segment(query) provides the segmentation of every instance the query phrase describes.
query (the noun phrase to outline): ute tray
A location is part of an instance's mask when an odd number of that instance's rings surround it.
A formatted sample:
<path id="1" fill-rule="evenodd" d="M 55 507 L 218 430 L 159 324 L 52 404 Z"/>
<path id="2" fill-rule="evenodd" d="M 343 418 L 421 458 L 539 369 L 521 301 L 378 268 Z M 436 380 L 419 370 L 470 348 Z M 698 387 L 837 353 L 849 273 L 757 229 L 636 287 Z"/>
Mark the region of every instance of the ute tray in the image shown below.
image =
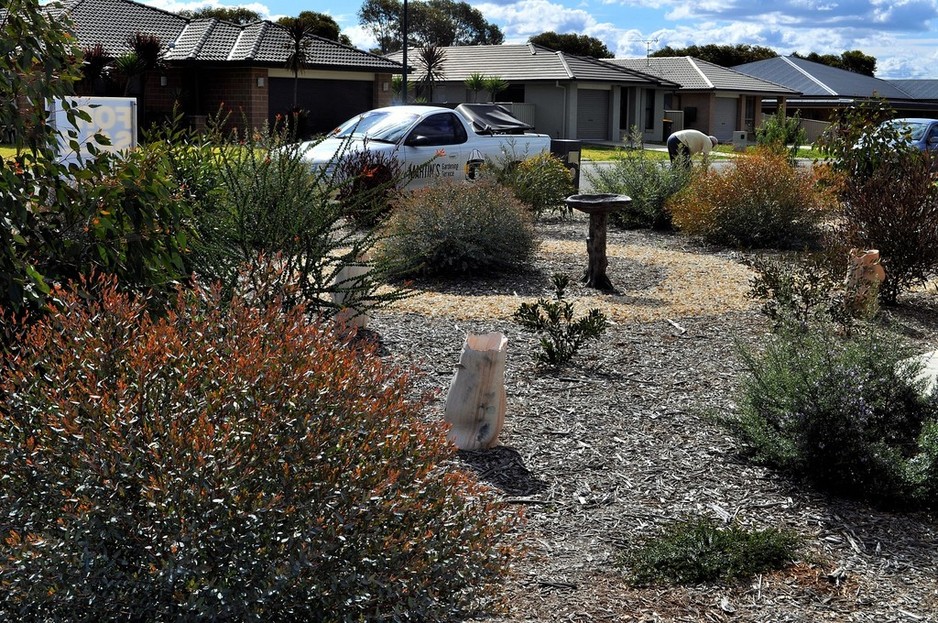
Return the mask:
<path id="1" fill-rule="evenodd" d="M 532 126 L 517 119 L 503 106 L 496 104 L 463 103 L 456 107 L 456 111 L 466 119 L 477 134 L 522 134 L 534 128 Z"/>

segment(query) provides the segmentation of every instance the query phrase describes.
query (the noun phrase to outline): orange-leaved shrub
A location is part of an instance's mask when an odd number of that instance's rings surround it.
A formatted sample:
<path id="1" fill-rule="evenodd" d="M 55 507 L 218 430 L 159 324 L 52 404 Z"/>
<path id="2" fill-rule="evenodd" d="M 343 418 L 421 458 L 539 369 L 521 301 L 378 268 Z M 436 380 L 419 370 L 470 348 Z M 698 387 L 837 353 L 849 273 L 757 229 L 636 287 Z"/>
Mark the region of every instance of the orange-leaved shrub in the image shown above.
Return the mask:
<path id="1" fill-rule="evenodd" d="M 817 240 L 819 224 L 830 215 L 836 203 L 833 193 L 825 190 L 812 172 L 792 166 L 785 155 L 761 149 L 753 154 L 736 158 L 732 166 L 723 171 L 705 169 L 668 203 L 674 225 L 685 233 L 700 236 L 711 242 L 745 248 L 797 248 Z"/>
<path id="2" fill-rule="evenodd" d="M 508 567 L 511 552 L 503 537 L 515 517 L 501 514 L 471 477 L 443 466 L 452 452 L 440 429 L 420 418 L 421 401 L 413 399 L 409 373 L 383 365 L 373 348 L 326 325 L 310 324 L 302 310 L 255 309 L 237 300 L 222 306 L 218 292 L 184 294 L 163 318 L 150 318 L 144 301 L 118 292 L 112 283 L 93 289 L 83 284 L 80 295 L 63 289 L 53 291 L 50 313 L 30 327 L 2 370 L 0 425 L 0 620 L 164 621 L 201 620 L 276 621 L 446 620 L 485 601 Z"/>

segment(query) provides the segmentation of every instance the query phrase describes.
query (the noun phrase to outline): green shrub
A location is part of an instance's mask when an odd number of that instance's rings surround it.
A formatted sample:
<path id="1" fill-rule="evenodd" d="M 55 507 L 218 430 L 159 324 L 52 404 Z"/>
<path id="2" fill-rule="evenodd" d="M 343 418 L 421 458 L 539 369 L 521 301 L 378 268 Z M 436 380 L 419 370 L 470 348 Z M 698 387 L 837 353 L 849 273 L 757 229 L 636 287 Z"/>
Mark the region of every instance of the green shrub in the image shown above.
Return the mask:
<path id="1" fill-rule="evenodd" d="M 564 299 L 565 290 L 569 283 L 569 277 L 562 274 L 556 274 L 551 278 L 555 288 L 555 300 L 540 299 L 535 303 L 522 303 L 512 317 L 525 330 L 539 335 L 541 350 L 535 357 L 541 364 L 552 367 L 561 366 L 568 363 L 586 341 L 599 337 L 605 330 L 607 322 L 605 316 L 597 309 L 590 309 L 586 315 L 574 321 L 574 307 L 572 303 Z"/>
<path id="2" fill-rule="evenodd" d="M 806 140 L 806 133 L 801 124 L 800 112 L 796 111 L 791 117 L 781 110 L 774 115 L 767 118 L 756 130 L 756 140 L 757 144 L 774 152 L 786 155 L 790 162 L 794 162 L 800 147 Z"/>
<path id="3" fill-rule="evenodd" d="M 558 157 L 548 152 L 543 152 L 526 158 L 506 169 L 506 174 L 501 176 L 502 182 L 509 186 L 517 198 L 529 208 L 536 217 L 555 212 L 564 215 L 570 212 L 564 200 L 575 192 L 572 173 Z"/>
<path id="4" fill-rule="evenodd" d="M 782 568 L 793 559 L 799 541 L 792 533 L 772 528 L 750 531 L 735 525 L 722 528 L 707 520 L 699 519 L 674 523 L 666 527 L 661 534 L 637 545 L 635 550 L 624 555 L 622 562 L 630 569 L 630 579 L 634 585 L 663 584 L 695 584 L 720 581 L 729 582 L 750 578 L 760 573 Z"/>
<path id="5" fill-rule="evenodd" d="M 640 228 L 671 229 L 671 214 L 667 207 L 668 200 L 686 186 L 691 178 L 691 167 L 671 166 L 650 156 L 648 151 L 640 148 L 617 152 L 610 166 L 599 167 L 587 175 L 594 191 L 598 193 L 610 193 L 627 195 L 633 200 L 626 209 L 612 213 L 611 218 L 614 223 L 623 228 Z"/>
<path id="6" fill-rule="evenodd" d="M 83 284 L 82 292 L 54 291 L 50 315 L 33 326 L 1 372 L 0 390 L 6 398 L 0 416 L 0 579 L 0 617 L 4 620 L 170 621 L 197 620 L 276 621 L 449 620 L 494 596 L 511 555 L 502 537 L 515 521 L 494 506 L 467 475 L 444 467 L 454 452 L 439 428 L 422 417 L 407 373 L 384 366 L 372 346 L 350 340 L 326 325 L 311 324 L 303 310 L 258 309 L 236 299 L 226 306 L 217 292 L 184 294 L 163 319 L 148 317 L 145 301 L 117 293 L 113 284 Z"/>
<path id="7" fill-rule="evenodd" d="M 173 181 L 168 162 L 168 153 L 177 148 L 164 141 L 151 141 L 118 157 L 102 154 L 72 173 L 72 185 L 55 198 L 57 214 L 46 225 L 54 229 L 58 235 L 46 239 L 50 255 L 43 270 L 61 281 L 89 274 L 94 270 L 114 274 L 124 287 L 169 293 L 178 281 L 188 277 L 191 270 L 187 257 L 189 244 L 193 242 L 192 210 L 183 189 Z"/>
<path id="8" fill-rule="evenodd" d="M 685 233 L 701 236 L 714 243 L 746 248 L 792 248 L 812 243 L 818 238 L 818 224 L 832 210 L 832 197 L 818 186 L 812 173 L 792 166 L 785 156 L 759 149 L 752 155 L 741 156 L 735 159 L 735 165 L 723 172 L 707 169 L 698 173 L 689 185 L 668 202 L 674 224 Z"/>
<path id="9" fill-rule="evenodd" d="M 756 459 L 813 482 L 824 489 L 839 494 L 890 503 L 934 503 L 934 497 L 922 499 L 924 485 L 926 497 L 928 484 L 910 479 L 913 463 L 921 476 L 934 469 L 919 443 L 920 435 L 938 420 L 938 399 L 924 396 L 922 382 L 915 380 L 920 367 L 904 359 L 907 353 L 879 330 L 842 338 L 829 325 L 815 324 L 807 326 L 784 327 L 771 338 L 762 355 L 746 354 L 747 375 L 742 386 L 738 412 L 725 420 Z"/>
<path id="10" fill-rule="evenodd" d="M 311 170 L 298 143 L 290 143 L 288 135 L 256 132 L 226 134 L 217 129 L 198 150 L 211 164 L 207 178 L 215 180 L 217 185 L 208 202 L 201 202 L 197 217 L 200 235 L 194 263 L 198 274 L 208 282 L 221 281 L 230 292 L 248 292 L 266 295 L 262 302 L 280 298 L 287 307 L 301 304 L 313 313 L 330 315 L 340 310 L 331 300 L 338 290 L 348 291 L 344 304 L 365 312 L 400 297 L 400 291 L 378 292 L 384 281 L 378 271 L 372 269 L 358 278 L 351 288 L 336 284 L 340 271 L 348 265 L 369 265 L 366 259 L 377 240 L 377 233 L 345 227 L 345 217 L 355 204 L 334 200 L 344 182 L 319 169 Z"/>
<path id="11" fill-rule="evenodd" d="M 14 0 L 4 3 L 0 31 L 0 127 L 12 134 L 15 156 L 0 163 L 0 308 L 15 312 L 40 309 L 50 284 L 97 270 L 117 274 L 125 287 L 164 292 L 172 282 L 188 277 L 186 250 L 192 233 L 189 209 L 179 190 L 167 178 L 164 144 L 148 145 L 120 158 L 98 152 L 105 138 L 97 136 L 80 146 L 76 130 L 68 130 L 65 137 L 69 150 L 83 155 L 80 166 L 64 164 L 58 157 L 56 129 L 46 121 L 48 101 L 59 99 L 72 126 L 79 119 L 91 123 L 90 115 L 75 108 L 66 98 L 81 77 L 81 52 L 70 32 L 67 14 L 51 20 L 48 11 L 35 0 Z"/>
<path id="12" fill-rule="evenodd" d="M 795 259 L 779 260 L 757 257 L 751 259 L 746 262 L 756 273 L 750 284 L 750 296 L 763 301 L 762 311 L 779 326 L 788 322 L 796 322 L 805 326 L 816 321 L 834 321 L 846 327 L 850 324 L 850 312 L 846 309 L 841 292 L 843 285 L 842 267 L 835 264 L 830 256 L 822 253 L 812 254 L 799 254 Z"/>
<path id="13" fill-rule="evenodd" d="M 470 275 L 482 273 L 492 274 L 527 267 L 533 258 L 536 242 L 530 214 L 508 189 L 489 178 L 470 183 L 445 182 L 405 194 L 384 230 L 385 238 L 376 251 L 376 262 L 393 275 Z"/>

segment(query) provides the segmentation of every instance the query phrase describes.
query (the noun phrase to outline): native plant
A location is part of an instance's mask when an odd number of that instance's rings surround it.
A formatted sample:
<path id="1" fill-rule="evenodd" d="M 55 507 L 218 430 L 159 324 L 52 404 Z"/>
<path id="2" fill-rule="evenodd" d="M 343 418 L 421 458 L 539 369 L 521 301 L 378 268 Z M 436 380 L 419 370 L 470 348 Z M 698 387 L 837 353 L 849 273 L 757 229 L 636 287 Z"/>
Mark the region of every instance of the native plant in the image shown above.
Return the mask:
<path id="1" fill-rule="evenodd" d="M 572 302 L 564 298 L 569 282 L 569 276 L 560 273 L 552 275 L 552 281 L 555 293 L 553 300 L 541 299 L 534 303 L 522 303 L 512 317 L 524 330 L 538 335 L 541 349 L 536 356 L 539 363 L 548 367 L 559 367 L 567 364 L 587 341 L 598 338 L 605 331 L 607 324 L 606 316 L 599 310 L 594 308 L 589 310 L 586 315 L 575 319 L 575 310 Z"/>
<path id="2" fill-rule="evenodd" d="M 350 283 L 341 284 L 340 274 L 345 266 L 371 265 L 366 258 L 379 238 L 376 231 L 359 231 L 347 226 L 345 218 L 349 213 L 371 214 L 373 194 L 365 193 L 335 201 L 346 182 L 324 169 L 310 169 L 300 144 L 291 141 L 288 132 L 223 131 L 224 119 L 218 119 L 206 139 L 192 134 L 189 144 L 203 165 L 185 156 L 177 161 L 183 184 L 192 184 L 193 195 L 202 198 L 196 219 L 199 234 L 193 263 L 199 276 L 209 282 L 220 281 L 228 292 L 254 292 L 280 298 L 288 308 L 301 303 L 310 313 L 332 315 L 340 310 L 332 298 L 341 291 L 345 293 L 345 305 L 365 312 L 401 297 L 400 289 L 378 292 L 383 280 L 378 270 L 369 270 Z"/>
<path id="3" fill-rule="evenodd" d="M 641 541 L 620 557 L 620 564 L 628 570 L 630 583 L 637 586 L 660 584 L 692 585 L 707 582 L 732 582 L 750 578 L 758 574 L 782 568 L 793 560 L 799 544 L 797 537 L 791 532 L 770 528 L 759 530 L 748 530 L 738 525 L 720 526 L 707 519 L 690 519 L 669 524 L 659 534 Z"/>
<path id="4" fill-rule="evenodd" d="M 343 207 L 345 216 L 358 225 L 364 227 L 373 227 L 377 225 L 389 215 L 394 201 L 399 197 L 401 184 L 405 177 L 404 170 L 399 160 L 392 155 L 368 149 L 346 151 L 337 158 L 334 183 L 338 187 L 336 197 Z"/>
<path id="5" fill-rule="evenodd" d="M 784 110 L 779 110 L 776 114 L 766 118 L 762 124 L 756 129 L 756 141 L 758 145 L 777 153 L 787 155 L 790 162 L 794 163 L 800 146 L 806 142 L 806 133 L 801 124 L 800 112 L 796 111 L 793 115 L 787 115 Z"/>
<path id="6" fill-rule="evenodd" d="M 753 459 L 775 467 L 795 477 L 806 479 L 828 492 L 882 503 L 932 506 L 937 500 L 938 487 L 930 475 L 936 473 L 934 434 L 938 421 L 938 395 L 925 393 L 924 381 L 917 378 L 922 366 L 892 336 L 875 328 L 845 336 L 828 322 L 783 326 L 771 336 L 762 353 L 743 352 L 747 372 L 741 388 L 738 412 L 724 417 L 724 423 L 736 434 Z"/>
<path id="7" fill-rule="evenodd" d="M 500 182 L 510 188 L 517 199 L 529 207 L 536 219 L 547 213 L 556 213 L 562 216 L 569 214 L 570 210 L 564 200 L 575 192 L 573 184 L 573 172 L 556 156 L 546 151 L 533 156 L 529 156 L 518 162 L 500 164 L 501 170 L 495 175 Z M 493 165 L 489 164 L 487 168 L 491 169 Z"/>
<path id="8" fill-rule="evenodd" d="M 480 179 L 471 184 L 443 182 L 407 193 L 399 200 L 393 213 L 381 231 L 383 238 L 376 248 L 376 263 L 383 269 L 396 276 L 459 276 L 500 273 L 524 269 L 531 264 L 537 245 L 532 219 L 526 207 L 515 198 L 510 190 L 491 179 Z"/>
<path id="9" fill-rule="evenodd" d="M 750 296 L 762 302 L 762 312 L 779 327 L 788 323 L 796 323 L 805 327 L 817 321 L 832 321 L 849 328 L 852 315 L 845 305 L 842 293 L 843 285 L 843 267 L 836 264 L 831 255 L 823 253 L 806 253 L 793 258 L 777 259 L 755 256 L 745 262 L 757 273 L 750 282 Z"/>
<path id="10" fill-rule="evenodd" d="M 443 433 L 420 415 L 424 402 L 412 398 L 410 373 L 383 365 L 374 347 L 327 324 L 311 323 L 303 309 L 259 308 L 238 298 L 226 303 L 219 290 L 184 292 L 161 318 L 150 316 L 147 300 L 119 292 L 113 279 L 83 281 L 52 292 L 49 315 L 30 328 L 0 374 L 0 390 L 6 399 L 0 415 L 0 460 L 5 482 L 0 494 L 0 618 L 7 620 L 136 620 L 446 620 L 493 597 L 491 590 L 507 570 L 509 551 L 502 537 L 514 520 L 495 506 L 469 477 L 445 466 L 453 452 Z"/>
<path id="11" fill-rule="evenodd" d="M 879 249 L 886 277 L 880 288 L 880 300 L 887 304 L 895 303 L 899 294 L 927 280 L 938 268 L 938 187 L 934 185 L 935 157 L 930 153 L 920 151 L 909 143 L 906 129 L 900 124 L 881 123 L 874 125 L 870 121 L 888 116 L 890 111 L 881 104 L 871 103 L 846 111 L 832 126 L 821 147 L 833 159 L 834 169 L 843 175 L 842 192 L 843 212 L 836 231 L 844 248 Z"/>
<path id="12" fill-rule="evenodd" d="M 700 236 L 713 243 L 745 248 L 800 248 L 814 244 L 818 240 L 820 223 L 830 215 L 835 205 L 834 198 L 818 181 L 812 172 L 792 166 L 785 156 L 766 150 L 757 150 L 754 154 L 737 157 L 735 166 L 725 171 L 705 170 L 698 171 L 691 183 L 668 202 L 674 225 L 684 233 Z"/>
<path id="13" fill-rule="evenodd" d="M 667 206 L 668 200 L 688 185 L 692 177 L 691 167 L 679 166 L 670 166 L 649 156 L 647 151 L 641 148 L 642 134 L 636 127 L 630 133 L 630 140 L 640 148 L 621 151 L 617 151 L 610 166 L 598 168 L 586 174 L 595 192 L 628 195 L 632 201 L 626 208 L 612 213 L 611 218 L 616 225 L 627 229 L 640 228 L 650 228 L 664 230 L 671 228 L 671 214 Z"/>

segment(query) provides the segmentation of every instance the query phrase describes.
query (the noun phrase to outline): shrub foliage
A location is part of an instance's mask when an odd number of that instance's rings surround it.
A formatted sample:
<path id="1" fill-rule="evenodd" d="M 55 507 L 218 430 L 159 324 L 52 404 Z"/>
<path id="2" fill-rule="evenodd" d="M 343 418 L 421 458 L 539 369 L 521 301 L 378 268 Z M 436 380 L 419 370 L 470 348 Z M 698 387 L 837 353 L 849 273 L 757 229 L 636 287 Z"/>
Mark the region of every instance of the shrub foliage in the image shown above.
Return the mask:
<path id="1" fill-rule="evenodd" d="M 541 348 L 536 357 L 541 364 L 551 367 L 561 366 L 569 362 L 585 342 L 599 337 L 605 330 L 607 322 L 605 315 L 597 309 L 589 309 L 587 315 L 574 320 L 574 304 L 564 298 L 565 291 L 569 283 L 569 277 L 562 274 L 555 274 L 552 278 L 555 290 L 555 300 L 540 299 L 535 303 L 523 303 L 513 315 L 513 319 L 521 325 L 523 329 L 538 335 Z"/>
<path id="2" fill-rule="evenodd" d="M 497 512 L 465 474 L 440 467 L 452 453 L 441 431 L 419 418 L 421 403 L 412 401 L 408 374 L 384 366 L 372 348 L 340 336 L 327 326 L 310 325 L 301 310 L 284 313 L 279 305 L 260 310 L 235 301 L 223 306 L 217 292 L 183 296 L 163 319 L 148 317 L 145 302 L 122 294 L 108 283 L 99 297 L 54 290 L 51 313 L 32 327 L 0 377 L 5 402 L 0 415 L 0 583 L 0 618 L 7 620 L 169 621 L 198 620 L 276 621 L 445 620 L 483 600 L 506 569 L 508 551 L 500 537 L 514 520 Z"/>
<path id="3" fill-rule="evenodd" d="M 658 535 L 645 541 L 623 557 L 623 561 L 630 569 L 631 581 L 637 585 L 660 584 L 694 584 L 719 581 L 732 581 L 749 578 L 759 573 L 781 568 L 793 559 L 798 543 L 795 535 L 774 528 L 750 531 L 735 525 L 722 528 L 707 520 L 699 519 L 672 523 Z"/>
<path id="4" fill-rule="evenodd" d="M 844 176 L 842 192 L 844 211 L 839 230 L 843 246 L 865 249 L 879 249 L 887 277 L 880 288 L 880 299 L 886 303 L 894 303 L 900 293 L 938 271 L 938 189 L 933 182 L 936 163 L 933 154 L 920 152 L 907 141 L 907 132 L 900 125 L 879 123 L 895 115 L 882 100 L 873 100 L 842 111 L 819 143 L 821 148 L 832 160 L 834 168 Z"/>
<path id="5" fill-rule="evenodd" d="M 923 283 L 938 270 L 938 189 L 934 182 L 934 156 L 916 151 L 907 151 L 894 162 L 884 163 L 866 177 L 848 180 L 840 229 L 843 240 L 849 246 L 864 249 L 879 249 L 886 278 L 879 290 L 882 301 L 888 304 L 895 303 L 899 294 L 918 284 Z"/>
<path id="6" fill-rule="evenodd" d="M 725 420 L 738 435 L 757 459 L 813 482 L 833 493 L 891 503 L 934 504 L 938 483 L 926 475 L 935 471 L 934 439 L 929 435 L 938 420 L 938 395 L 924 396 L 923 383 L 916 378 L 921 367 L 905 358 L 906 354 L 894 341 L 876 330 L 845 338 L 838 335 L 831 326 L 821 323 L 784 327 L 773 336 L 762 355 L 746 354 L 748 374 L 743 384 L 738 413 Z"/>
<path id="7" fill-rule="evenodd" d="M 548 152 L 543 152 L 536 155 L 527 157 L 506 169 L 505 173 L 500 175 L 500 179 L 511 188 L 516 198 L 526 205 L 537 218 L 549 212 L 563 215 L 569 212 L 564 200 L 575 192 L 572 173 L 558 157 Z"/>
<path id="8" fill-rule="evenodd" d="M 480 273 L 495 273 L 523 268 L 529 265 L 537 248 L 531 215 L 507 188 L 490 179 L 483 179 L 472 183 L 441 183 L 406 194 L 389 220 L 384 232 L 385 238 L 378 247 L 376 257 L 377 263 L 394 275 L 470 275 Z"/>
<path id="9" fill-rule="evenodd" d="M 587 175 L 595 192 L 627 195 L 633 200 L 626 209 L 612 213 L 611 218 L 616 225 L 625 228 L 641 228 L 670 229 L 672 223 L 671 214 L 667 206 L 668 200 L 686 186 L 691 178 L 691 166 L 669 166 L 664 162 L 650 158 L 645 149 L 618 151 L 610 166 L 599 168 Z M 640 143 L 641 135 L 633 133 L 632 137 Z"/>
<path id="10" fill-rule="evenodd" d="M 341 201 L 334 200 L 347 181 L 313 169 L 303 160 L 303 150 L 285 133 L 223 131 L 223 118 L 219 118 L 213 132 L 204 138 L 196 134 L 174 133 L 173 170 L 178 185 L 187 189 L 189 201 L 193 202 L 198 235 L 192 246 L 192 264 L 199 277 L 206 282 L 221 282 L 229 293 L 248 293 L 265 302 L 278 298 L 288 307 L 301 304 L 311 313 L 329 316 L 340 310 L 332 301 L 341 289 L 346 305 L 365 312 L 402 296 L 396 289 L 379 292 L 384 276 L 372 269 L 343 285 L 339 274 L 345 266 L 373 266 L 366 259 L 378 239 L 375 231 L 357 231 L 347 226 L 345 217 L 352 212 L 363 216 L 371 214 L 373 194 L 367 191 Z"/>
<path id="11" fill-rule="evenodd" d="M 832 207 L 832 198 L 818 187 L 812 174 L 792 166 L 784 155 L 765 150 L 757 150 L 754 154 L 738 157 L 734 166 L 723 172 L 706 169 L 698 173 L 689 186 L 675 196 L 669 204 L 675 225 L 684 232 L 703 237 L 711 242 L 745 248 L 788 248 L 802 246 L 815 240 L 818 234 L 818 225 Z"/>

